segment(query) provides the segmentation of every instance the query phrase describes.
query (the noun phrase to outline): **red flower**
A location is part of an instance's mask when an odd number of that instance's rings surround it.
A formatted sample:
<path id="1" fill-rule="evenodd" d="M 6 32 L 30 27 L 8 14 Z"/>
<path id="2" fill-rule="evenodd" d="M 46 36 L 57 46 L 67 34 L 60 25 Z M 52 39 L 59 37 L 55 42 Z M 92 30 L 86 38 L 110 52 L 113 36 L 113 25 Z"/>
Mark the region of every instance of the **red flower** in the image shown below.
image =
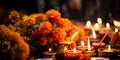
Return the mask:
<path id="1" fill-rule="evenodd" d="M 43 46 L 47 44 L 47 39 L 45 38 L 40 38 L 40 45 L 41 45 Z"/>
<path id="2" fill-rule="evenodd" d="M 37 30 L 33 32 L 32 35 L 32 39 L 39 39 L 41 36 L 41 32 L 38 30 Z"/>
<path id="3" fill-rule="evenodd" d="M 52 22 L 57 23 L 58 21 L 56 16 L 49 16 L 48 19 L 51 23 Z"/>

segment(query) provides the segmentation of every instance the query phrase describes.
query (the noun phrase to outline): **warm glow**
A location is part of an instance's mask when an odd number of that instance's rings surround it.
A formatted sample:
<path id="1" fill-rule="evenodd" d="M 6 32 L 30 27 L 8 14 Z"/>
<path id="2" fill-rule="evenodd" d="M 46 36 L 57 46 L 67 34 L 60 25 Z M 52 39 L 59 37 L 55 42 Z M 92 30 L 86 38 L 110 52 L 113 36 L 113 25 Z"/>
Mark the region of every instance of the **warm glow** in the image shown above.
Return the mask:
<path id="1" fill-rule="evenodd" d="M 93 38 L 96 38 L 97 37 L 95 32 L 94 28 L 92 28 L 92 32 Z"/>
<path id="2" fill-rule="evenodd" d="M 99 24 L 97 23 L 96 22 L 94 28 L 97 29 L 99 29 Z"/>
<path id="3" fill-rule="evenodd" d="M 84 46 L 84 41 L 81 41 L 81 46 Z"/>
<path id="4" fill-rule="evenodd" d="M 108 23 L 106 23 L 106 28 L 110 28 L 110 24 Z"/>
<path id="5" fill-rule="evenodd" d="M 91 24 L 91 21 L 87 21 L 86 23 L 86 27 L 89 28 L 90 28 Z"/>
<path id="6" fill-rule="evenodd" d="M 49 48 L 49 52 L 51 52 L 51 48 Z"/>
<path id="7" fill-rule="evenodd" d="M 78 30 L 76 33 L 75 32 L 71 38 L 72 41 L 79 32 Z"/>
<path id="8" fill-rule="evenodd" d="M 118 32 L 118 30 L 119 29 L 115 28 L 115 32 Z"/>
<path id="9" fill-rule="evenodd" d="M 120 21 L 118 21 L 114 20 L 113 22 L 115 26 L 120 26 Z"/>
<path id="10" fill-rule="evenodd" d="M 64 52 L 68 50 L 68 48 L 66 47 L 64 47 Z"/>
<path id="11" fill-rule="evenodd" d="M 76 52 L 76 48 L 75 49 L 74 47 L 73 52 Z"/>
<path id="12" fill-rule="evenodd" d="M 109 44 L 108 46 L 108 50 L 111 50 L 111 46 Z"/>
<path id="13" fill-rule="evenodd" d="M 98 24 L 102 24 L 102 19 L 100 18 L 97 19 Z"/>
<path id="14" fill-rule="evenodd" d="M 92 50 L 91 49 L 89 37 L 88 39 L 88 51 Z"/>

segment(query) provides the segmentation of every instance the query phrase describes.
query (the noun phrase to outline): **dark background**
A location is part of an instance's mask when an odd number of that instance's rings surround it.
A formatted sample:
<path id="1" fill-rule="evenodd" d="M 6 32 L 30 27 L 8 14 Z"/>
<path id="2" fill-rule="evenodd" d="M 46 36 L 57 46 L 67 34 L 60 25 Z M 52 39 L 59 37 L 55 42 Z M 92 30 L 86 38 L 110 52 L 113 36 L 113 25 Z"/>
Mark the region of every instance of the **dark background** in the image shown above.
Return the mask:
<path id="1" fill-rule="evenodd" d="M 77 6 L 81 8 L 76 8 L 76 6 L 73 7 L 69 5 L 69 2 L 73 0 L 0 0 L 0 7 L 1 7 L 6 10 L 13 9 L 15 9 L 21 12 L 27 13 L 28 14 L 36 12 L 38 13 L 45 12 L 50 9 L 55 9 L 59 10 L 62 14 L 62 17 L 66 17 L 74 20 L 83 21 L 83 22 L 89 19 L 90 20 L 94 21 L 95 20 L 99 17 L 100 17 L 104 20 L 102 21 L 105 22 L 110 21 L 111 18 L 118 20 L 120 20 L 120 0 L 81 0 L 79 1 L 80 5 L 81 6 Z"/>

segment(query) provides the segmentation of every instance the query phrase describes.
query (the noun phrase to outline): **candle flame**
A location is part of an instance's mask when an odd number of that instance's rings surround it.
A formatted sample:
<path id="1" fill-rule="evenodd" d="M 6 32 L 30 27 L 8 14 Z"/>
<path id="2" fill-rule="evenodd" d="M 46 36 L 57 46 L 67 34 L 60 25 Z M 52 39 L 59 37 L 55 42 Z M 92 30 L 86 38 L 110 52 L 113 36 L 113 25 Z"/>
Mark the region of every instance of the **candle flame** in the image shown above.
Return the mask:
<path id="1" fill-rule="evenodd" d="M 86 23 L 86 27 L 89 28 L 90 28 L 91 24 L 91 21 L 88 20 Z"/>
<path id="2" fill-rule="evenodd" d="M 78 30 L 76 33 L 75 32 L 71 38 L 72 41 L 79 32 Z"/>
<path id="3" fill-rule="evenodd" d="M 93 38 L 96 38 L 97 37 L 95 32 L 94 28 L 92 28 L 92 32 Z"/>
<path id="4" fill-rule="evenodd" d="M 49 52 L 51 52 L 51 48 L 49 48 Z"/>
<path id="5" fill-rule="evenodd" d="M 109 46 L 108 44 L 108 50 L 112 49 L 111 48 L 110 44 Z"/>
<path id="6" fill-rule="evenodd" d="M 84 41 L 81 41 L 81 46 L 84 46 Z"/>
<path id="7" fill-rule="evenodd" d="M 106 28 L 110 28 L 110 24 L 108 23 L 106 23 Z"/>
<path id="8" fill-rule="evenodd" d="M 98 22 L 97 24 L 96 22 L 94 28 L 97 29 L 99 28 Z"/>
<path id="9" fill-rule="evenodd" d="M 76 48 L 75 49 L 74 47 L 73 52 L 76 52 Z"/>
<path id="10" fill-rule="evenodd" d="M 88 51 L 92 50 L 91 49 L 89 37 L 88 39 Z"/>
<path id="11" fill-rule="evenodd" d="M 118 32 L 118 30 L 119 29 L 115 28 L 115 32 Z"/>
<path id="12" fill-rule="evenodd" d="M 113 22 L 115 26 L 119 26 L 120 28 L 120 21 L 118 21 L 114 20 Z"/>
<path id="13" fill-rule="evenodd" d="M 99 17 L 97 20 L 98 24 L 102 24 L 102 19 Z"/>

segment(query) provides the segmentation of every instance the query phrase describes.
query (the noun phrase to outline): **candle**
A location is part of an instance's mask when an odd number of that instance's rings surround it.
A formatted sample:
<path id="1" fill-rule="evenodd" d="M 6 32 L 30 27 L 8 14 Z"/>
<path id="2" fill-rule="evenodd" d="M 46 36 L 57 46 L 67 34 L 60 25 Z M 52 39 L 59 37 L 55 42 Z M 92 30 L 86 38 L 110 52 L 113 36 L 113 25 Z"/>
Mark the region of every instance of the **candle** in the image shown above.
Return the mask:
<path id="1" fill-rule="evenodd" d="M 94 50 L 91 49 L 89 37 L 88 40 L 88 49 L 89 50 L 85 51 L 84 56 L 85 54 L 85 60 L 91 59 L 89 58 L 94 55 Z"/>
<path id="2" fill-rule="evenodd" d="M 115 32 L 118 32 L 118 30 L 119 29 L 115 28 Z"/>
<path id="3" fill-rule="evenodd" d="M 51 52 L 51 48 L 49 48 L 49 52 Z"/>
<path id="4" fill-rule="evenodd" d="M 120 27 L 120 21 L 118 21 L 114 20 L 113 22 L 115 26 L 116 26 Z"/>
<path id="5" fill-rule="evenodd" d="M 105 43 L 93 43 L 92 45 L 94 49 L 103 48 L 105 47 Z"/>
<path id="6" fill-rule="evenodd" d="M 83 51 L 76 50 L 76 48 L 72 49 L 74 50 L 70 50 L 66 52 L 65 52 L 64 56 L 64 60 L 79 60 L 80 56 L 82 52 Z"/>
<path id="7" fill-rule="evenodd" d="M 111 31 L 111 28 L 109 23 L 106 23 L 106 30 L 107 32 Z"/>
<path id="8" fill-rule="evenodd" d="M 77 49 L 81 51 L 87 50 L 87 46 L 84 45 L 84 41 L 81 41 L 81 46 L 77 46 Z"/>
<path id="9" fill-rule="evenodd" d="M 96 24 L 94 26 L 95 30 L 99 30 L 100 29 L 98 23 L 94 23 Z"/>
<path id="10" fill-rule="evenodd" d="M 110 24 L 108 23 L 106 23 L 106 28 L 110 28 Z"/>
<path id="11" fill-rule="evenodd" d="M 95 31 L 93 27 L 92 29 L 92 34 L 94 39 L 97 37 Z"/>
<path id="12" fill-rule="evenodd" d="M 78 31 L 76 32 L 75 32 L 71 38 L 72 41 L 79 32 L 80 31 Z"/>
<path id="13" fill-rule="evenodd" d="M 97 20 L 98 24 L 102 24 L 102 19 L 99 17 Z"/>
<path id="14" fill-rule="evenodd" d="M 108 45 L 108 49 L 104 49 L 103 52 L 113 52 L 113 50 L 112 50 L 110 45 Z"/>
<path id="15" fill-rule="evenodd" d="M 86 23 L 86 27 L 89 28 L 91 27 L 91 21 L 88 20 Z"/>

